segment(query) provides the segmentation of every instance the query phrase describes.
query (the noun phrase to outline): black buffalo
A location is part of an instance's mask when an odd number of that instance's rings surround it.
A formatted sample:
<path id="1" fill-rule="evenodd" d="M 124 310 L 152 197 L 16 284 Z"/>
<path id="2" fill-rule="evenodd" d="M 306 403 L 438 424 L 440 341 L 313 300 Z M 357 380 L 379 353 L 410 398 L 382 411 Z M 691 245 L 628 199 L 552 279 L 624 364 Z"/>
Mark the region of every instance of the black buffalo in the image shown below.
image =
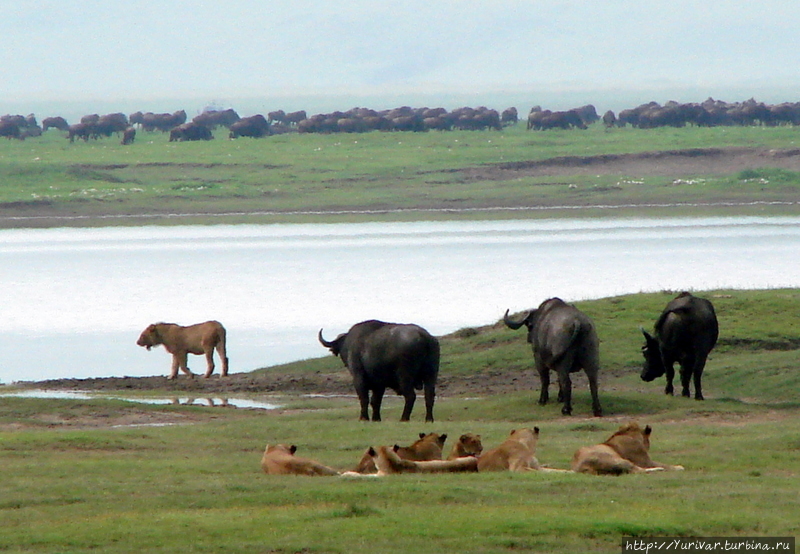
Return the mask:
<path id="1" fill-rule="evenodd" d="M 42 122 L 42 130 L 46 131 L 50 128 L 55 128 L 64 132 L 68 131 L 69 127 L 68 123 L 63 117 L 59 116 L 49 117 L 45 118 Z"/>
<path id="2" fill-rule="evenodd" d="M 568 415 L 572 414 L 570 374 L 583 369 L 587 375 L 592 398 L 593 412 L 595 416 L 603 416 L 598 396 L 599 350 L 599 341 L 593 324 L 590 318 L 573 306 L 558 298 L 552 298 L 545 301 L 536 309 L 531 311 L 520 321 L 515 321 L 510 318 L 507 310 L 504 316 L 504 322 L 509 328 L 517 330 L 524 324 L 528 329 L 527 341 L 531 344 L 536 368 L 541 379 L 541 389 L 539 404 L 544 405 L 550 400 L 548 390 L 551 370 L 557 374 L 559 385 L 558 401 L 563 403 L 562 414 Z"/>
<path id="3" fill-rule="evenodd" d="M 121 143 L 123 145 L 129 145 L 133 143 L 135 139 L 136 134 L 136 130 L 134 126 L 130 126 L 125 129 Z"/>
<path id="4" fill-rule="evenodd" d="M 214 138 L 211 130 L 207 127 L 196 123 L 194 121 L 185 123 L 174 128 L 170 131 L 169 142 L 180 141 L 178 142 L 187 141 L 211 140 Z"/>
<path id="5" fill-rule="evenodd" d="M 69 139 L 70 143 L 74 143 L 75 138 L 79 138 L 85 140 L 83 141 L 88 142 L 93 130 L 93 125 L 88 123 L 79 123 L 68 126 L 68 134 L 67 138 Z"/>
<path id="6" fill-rule="evenodd" d="M 334 341 L 325 341 L 321 329 L 318 335 L 320 343 L 341 359 L 351 374 L 361 409 L 360 420 L 369 420 L 368 405 L 372 405 L 372 421 L 381 421 L 380 409 L 385 389 L 390 388 L 404 397 L 405 403 L 401 421 L 409 421 L 416 398 L 415 390 L 424 389 L 426 412 L 426 422 L 434 422 L 433 411 L 440 356 L 440 348 L 438 340 L 421 327 L 413 324 L 395 324 L 371 320 L 355 324 L 346 334 L 340 334 Z M 372 394 L 371 401 L 369 397 L 370 390 Z"/>
<path id="7" fill-rule="evenodd" d="M 270 124 L 266 118 L 260 114 L 243 118 L 231 124 L 229 128 L 229 138 L 234 139 L 240 137 L 247 137 L 258 138 L 270 135 Z"/>
<path id="8" fill-rule="evenodd" d="M 655 338 L 642 329 L 646 342 L 642 350 L 645 358 L 641 375 L 642 380 L 650 382 L 666 373 L 667 379 L 665 394 L 673 395 L 674 363 L 679 362 L 683 397 L 690 397 L 689 384 L 693 379 L 696 400 L 703 400 L 701 379 L 707 358 L 717 341 L 719 332 L 718 323 L 713 305 L 709 300 L 696 297 L 687 292 L 684 292 L 668 303 L 655 325 Z"/>
<path id="9" fill-rule="evenodd" d="M 204 111 L 193 118 L 192 122 L 213 129 L 220 126 L 229 127 L 234 123 L 240 120 L 240 117 L 236 111 L 229 108 L 230 109 L 220 110 L 212 109 Z"/>

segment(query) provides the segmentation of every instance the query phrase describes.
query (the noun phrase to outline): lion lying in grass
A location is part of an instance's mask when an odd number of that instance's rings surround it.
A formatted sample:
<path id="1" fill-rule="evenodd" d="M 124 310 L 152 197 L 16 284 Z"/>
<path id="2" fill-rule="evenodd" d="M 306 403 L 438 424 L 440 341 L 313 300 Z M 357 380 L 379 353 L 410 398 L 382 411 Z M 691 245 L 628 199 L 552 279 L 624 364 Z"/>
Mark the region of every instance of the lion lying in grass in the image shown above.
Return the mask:
<path id="1" fill-rule="evenodd" d="M 442 473 L 465 472 L 478 472 L 478 459 L 474 457 L 459 458 L 451 460 L 413 461 L 400 459 L 393 447 L 380 446 L 376 449 L 371 447 L 368 451 L 378 469 L 378 476 L 403 473 Z"/>
<path id="2" fill-rule="evenodd" d="M 662 464 L 653 461 L 649 456 L 650 438 L 652 430 L 649 425 L 642 430 L 637 423 L 629 423 L 623 426 L 603 443 L 597 445 L 580 448 L 574 455 L 572 461 L 572 471 L 597 475 L 618 475 L 628 473 L 638 473 L 667 470 L 684 470 L 683 466 Z"/>
<path id="3" fill-rule="evenodd" d="M 445 434 L 440 435 L 436 433 L 419 433 L 419 439 L 407 447 L 401 447 L 394 444 L 394 450 L 401 459 L 416 461 L 442 460 L 443 446 L 448 436 Z M 373 458 L 369 453 L 369 449 L 367 449 L 356 467 L 353 471 L 360 474 L 372 473 L 377 471 Z"/>
<path id="4" fill-rule="evenodd" d="M 298 457 L 294 455 L 297 449 L 295 445 L 288 446 L 283 444 L 270 445 L 268 444 L 262 457 L 261 465 L 262 469 L 266 474 L 273 475 L 296 475 L 319 476 L 329 476 L 340 475 L 339 471 L 307 458 Z"/>
<path id="5" fill-rule="evenodd" d="M 447 459 L 451 460 L 470 456 L 475 457 L 479 457 L 481 454 L 483 449 L 481 440 L 481 436 L 470 433 L 467 433 L 460 436 L 458 440 L 454 444 L 450 454 Z"/>
<path id="6" fill-rule="evenodd" d="M 499 446 L 482 454 L 479 459 L 478 468 L 480 472 L 493 471 L 526 471 L 530 470 L 555 472 L 566 471 L 548 468 L 541 465 L 535 455 L 539 434 L 539 427 L 534 427 L 533 429 L 525 428 L 512 430 L 508 438 Z"/>

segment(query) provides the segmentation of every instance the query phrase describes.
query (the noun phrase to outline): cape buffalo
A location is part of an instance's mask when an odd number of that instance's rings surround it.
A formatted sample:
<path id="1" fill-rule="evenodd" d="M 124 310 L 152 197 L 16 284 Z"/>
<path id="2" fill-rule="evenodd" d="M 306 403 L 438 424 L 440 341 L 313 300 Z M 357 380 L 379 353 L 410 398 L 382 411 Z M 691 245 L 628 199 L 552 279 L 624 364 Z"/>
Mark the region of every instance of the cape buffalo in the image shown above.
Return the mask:
<path id="1" fill-rule="evenodd" d="M 45 118 L 42 122 L 42 130 L 46 131 L 50 128 L 55 128 L 64 132 L 68 131 L 69 127 L 68 123 L 63 117 L 59 116 L 49 117 Z"/>
<path id="2" fill-rule="evenodd" d="M 558 377 L 559 387 L 558 401 L 564 403 L 561 414 L 570 415 L 572 411 L 570 374 L 583 369 L 587 375 L 592 398 L 593 412 L 595 416 L 602 416 L 602 409 L 598 398 L 599 342 L 594 326 L 590 318 L 573 306 L 558 298 L 552 298 L 544 301 L 537 309 L 531 311 L 520 321 L 512 321 L 507 310 L 504 316 L 504 323 L 510 328 L 515 330 L 524 325 L 528 328 L 527 341 L 531 344 L 536 368 L 541 379 L 541 390 L 539 404 L 544 405 L 550 400 L 548 390 L 550 379 L 550 370 L 555 371 Z"/>
<path id="3" fill-rule="evenodd" d="M 123 134 L 123 137 L 121 143 L 123 145 L 129 145 L 133 143 L 136 135 L 136 131 L 135 127 L 131 126 L 126 128 Z"/>
<path id="4" fill-rule="evenodd" d="M 229 128 L 229 138 L 234 139 L 238 137 L 247 137 L 258 138 L 270 135 L 270 125 L 266 118 L 261 114 L 257 114 L 252 116 L 243 118 L 231 124 Z"/>
<path id="5" fill-rule="evenodd" d="M 423 328 L 413 324 L 396 324 L 370 320 L 355 324 L 347 333 L 341 334 L 333 341 L 325 340 L 320 329 L 318 336 L 319 342 L 340 358 L 351 374 L 361 408 L 360 420 L 369 421 L 368 405 L 372 405 L 372 421 L 381 421 L 380 409 L 385 389 L 390 388 L 404 397 L 405 403 L 401 421 L 409 421 L 416 397 L 415 389 L 424 389 L 426 412 L 426 422 L 434 422 L 433 410 L 440 355 L 439 341 Z M 369 397 L 370 390 L 372 394 L 371 401 Z"/>
<path id="6" fill-rule="evenodd" d="M 209 128 L 192 121 L 192 122 L 182 124 L 174 128 L 170 132 L 169 142 L 180 141 L 212 140 L 214 138 L 212 133 Z"/>
<path id="7" fill-rule="evenodd" d="M 665 394 L 673 395 L 674 362 L 679 362 L 683 397 L 690 397 L 689 384 L 693 379 L 696 400 L 703 400 L 701 378 L 708 355 L 714 347 L 718 338 L 718 324 L 714 308 L 711 302 L 705 299 L 696 297 L 687 292 L 683 292 L 668 304 L 655 324 L 655 338 L 642 329 L 646 342 L 642 350 L 645 358 L 641 375 L 642 380 L 650 382 L 666 373 L 667 379 Z"/>

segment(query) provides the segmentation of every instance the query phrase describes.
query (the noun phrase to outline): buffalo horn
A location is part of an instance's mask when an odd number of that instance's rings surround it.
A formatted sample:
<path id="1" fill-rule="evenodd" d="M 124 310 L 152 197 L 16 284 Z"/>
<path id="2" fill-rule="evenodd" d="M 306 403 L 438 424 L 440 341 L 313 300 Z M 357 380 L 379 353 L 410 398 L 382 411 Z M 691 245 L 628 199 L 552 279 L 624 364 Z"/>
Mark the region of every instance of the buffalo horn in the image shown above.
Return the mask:
<path id="1" fill-rule="evenodd" d="M 529 314 L 527 314 L 521 321 L 517 322 L 512 320 L 509 316 L 509 310 L 507 309 L 504 315 L 503 320 L 506 326 L 513 330 L 519 329 L 525 322 Z"/>
<path id="2" fill-rule="evenodd" d="M 318 334 L 318 339 L 321 344 L 326 347 L 329 348 L 333 347 L 333 343 L 325 340 L 322 335 L 322 330 L 321 328 Z"/>

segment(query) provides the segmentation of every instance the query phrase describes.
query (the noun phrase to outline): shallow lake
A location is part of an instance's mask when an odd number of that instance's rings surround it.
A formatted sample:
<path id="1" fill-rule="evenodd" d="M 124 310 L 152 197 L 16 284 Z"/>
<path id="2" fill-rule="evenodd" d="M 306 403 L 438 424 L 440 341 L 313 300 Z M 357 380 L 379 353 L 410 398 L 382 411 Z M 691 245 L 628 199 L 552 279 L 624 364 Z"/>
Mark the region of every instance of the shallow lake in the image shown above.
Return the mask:
<path id="1" fill-rule="evenodd" d="M 517 220 L 509 221 L 147 227 L 0 230 L 0 330 L 5 338 L 0 367 L 0 383 L 68 377 L 167 375 L 171 358 L 162 348 L 148 352 L 134 343 L 146 325 L 161 320 L 186 325 L 217 318 L 227 329 L 232 373 L 327 354 L 315 337 L 321 327 L 329 339 L 365 318 L 418 323 L 437 335 L 497 321 L 506 309 L 525 310 L 554 295 L 570 301 L 644 291 L 725 288 L 800 287 L 800 217 L 738 217 L 734 218 Z M 196 372 L 204 371 L 202 358 L 190 356 L 190 367 Z"/>

